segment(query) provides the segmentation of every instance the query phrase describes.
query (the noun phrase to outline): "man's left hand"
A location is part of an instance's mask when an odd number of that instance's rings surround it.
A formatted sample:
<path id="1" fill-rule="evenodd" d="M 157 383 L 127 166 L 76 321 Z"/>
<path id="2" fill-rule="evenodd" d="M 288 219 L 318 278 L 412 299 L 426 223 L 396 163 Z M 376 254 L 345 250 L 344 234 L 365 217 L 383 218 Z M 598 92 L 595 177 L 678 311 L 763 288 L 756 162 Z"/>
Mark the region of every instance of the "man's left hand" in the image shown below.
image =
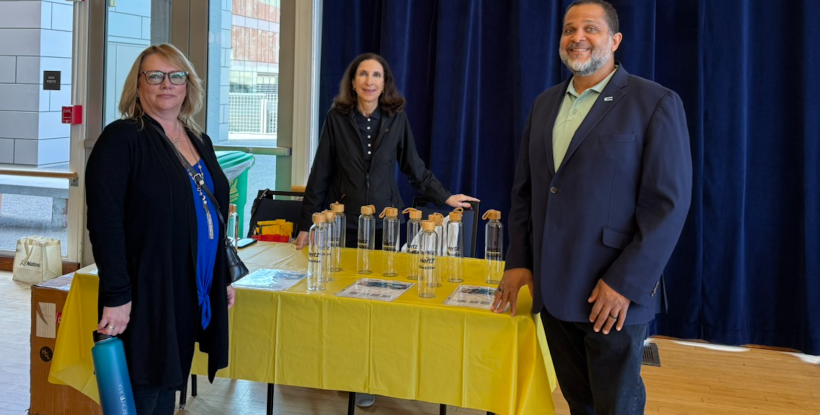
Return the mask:
<path id="1" fill-rule="evenodd" d="M 603 327 L 603 334 L 608 334 L 614 325 L 619 332 L 622 329 L 626 319 L 628 309 L 631 302 L 630 300 L 613 289 L 600 278 L 587 302 L 593 303 L 592 310 L 589 319 L 591 323 L 594 323 L 594 331 L 599 332 Z"/>
<path id="2" fill-rule="evenodd" d="M 455 208 L 460 207 L 464 209 L 471 209 L 470 201 L 479 202 L 481 201 L 473 197 L 461 194 L 457 194 L 449 197 L 445 202 L 445 204 L 451 207 Z"/>

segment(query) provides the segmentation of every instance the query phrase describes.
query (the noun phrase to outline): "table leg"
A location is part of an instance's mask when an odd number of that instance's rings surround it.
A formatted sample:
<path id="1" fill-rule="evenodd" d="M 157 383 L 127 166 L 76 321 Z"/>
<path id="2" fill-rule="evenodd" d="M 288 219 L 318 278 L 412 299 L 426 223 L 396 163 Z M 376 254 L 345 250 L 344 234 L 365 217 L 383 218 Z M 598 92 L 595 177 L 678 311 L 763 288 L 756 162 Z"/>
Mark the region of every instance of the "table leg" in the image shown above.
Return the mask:
<path id="1" fill-rule="evenodd" d="M 267 406 L 266 411 L 267 415 L 273 415 L 274 397 L 274 386 L 276 386 L 272 383 L 268 383 L 267 394 Z"/>
<path id="2" fill-rule="evenodd" d="M 444 404 L 440 404 L 440 415 L 446 415 L 447 413 L 447 406 Z"/>
<path id="3" fill-rule="evenodd" d="M 183 386 L 180 391 L 179 406 L 179 410 L 184 410 L 187 402 L 187 385 L 188 381 L 184 382 Z"/>
<path id="4" fill-rule="evenodd" d="M 350 392 L 349 395 L 348 410 L 347 414 L 350 415 L 354 415 L 355 409 L 356 392 Z"/>

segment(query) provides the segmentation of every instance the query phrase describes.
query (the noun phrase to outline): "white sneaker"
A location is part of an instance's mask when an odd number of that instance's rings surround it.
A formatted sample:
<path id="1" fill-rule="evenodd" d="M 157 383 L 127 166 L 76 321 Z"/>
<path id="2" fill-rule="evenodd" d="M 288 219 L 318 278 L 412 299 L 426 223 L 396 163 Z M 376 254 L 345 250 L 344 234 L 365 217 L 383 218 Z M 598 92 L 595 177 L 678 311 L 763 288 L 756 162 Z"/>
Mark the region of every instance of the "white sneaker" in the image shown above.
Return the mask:
<path id="1" fill-rule="evenodd" d="M 355 401 L 357 407 L 365 408 L 374 405 L 376 400 L 376 396 L 371 394 L 357 393 Z"/>

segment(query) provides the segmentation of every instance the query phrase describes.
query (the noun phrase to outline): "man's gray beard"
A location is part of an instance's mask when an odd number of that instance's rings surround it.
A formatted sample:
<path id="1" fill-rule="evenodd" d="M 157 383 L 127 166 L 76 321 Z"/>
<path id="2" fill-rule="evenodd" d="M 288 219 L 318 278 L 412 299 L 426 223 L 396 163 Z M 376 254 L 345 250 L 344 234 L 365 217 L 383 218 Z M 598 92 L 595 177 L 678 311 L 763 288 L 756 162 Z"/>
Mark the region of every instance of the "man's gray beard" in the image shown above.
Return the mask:
<path id="1" fill-rule="evenodd" d="M 559 48 L 559 54 L 563 62 L 574 75 L 579 76 L 588 76 L 596 72 L 604 66 L 610 60 L 610 54 L 606 51 L 611 50 L 613 43 L 613 39 L 610 37 L 605 49 L 594 48 L 592 55 L 588 61 L 582 63 L 580 62 L 571 62 L 569 56 L 565 48 Z"/>

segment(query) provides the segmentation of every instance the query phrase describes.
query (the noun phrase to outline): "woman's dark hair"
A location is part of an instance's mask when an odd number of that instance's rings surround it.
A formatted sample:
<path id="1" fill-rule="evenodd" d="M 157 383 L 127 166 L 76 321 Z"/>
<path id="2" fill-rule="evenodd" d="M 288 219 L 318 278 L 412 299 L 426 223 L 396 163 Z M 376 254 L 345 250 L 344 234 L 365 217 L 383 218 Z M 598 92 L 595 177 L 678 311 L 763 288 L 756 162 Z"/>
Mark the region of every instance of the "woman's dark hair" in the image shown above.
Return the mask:
<path id="1" fill-rule="evenodd" d="M 386 116 L 391 117 L 402 111 L 406 103 L 405 99 L 398 90 L 395 84 L 394 77 L 388 63 L 380 55 L 373 53 L 365 53 L 355 58 L 348 67 L 339 85 L 339 94 L 333 99 L 333 107 L 343 114 L 348 114 L 354 107 L 357 103 L 357 96 L 352 87 L 352 82 L 355 78 L 357 69 L 362 62 L 368 60 L 374 60 L 380 63 L 384 71 L 384 89 L 379 98 L 379 107 Z"/>

